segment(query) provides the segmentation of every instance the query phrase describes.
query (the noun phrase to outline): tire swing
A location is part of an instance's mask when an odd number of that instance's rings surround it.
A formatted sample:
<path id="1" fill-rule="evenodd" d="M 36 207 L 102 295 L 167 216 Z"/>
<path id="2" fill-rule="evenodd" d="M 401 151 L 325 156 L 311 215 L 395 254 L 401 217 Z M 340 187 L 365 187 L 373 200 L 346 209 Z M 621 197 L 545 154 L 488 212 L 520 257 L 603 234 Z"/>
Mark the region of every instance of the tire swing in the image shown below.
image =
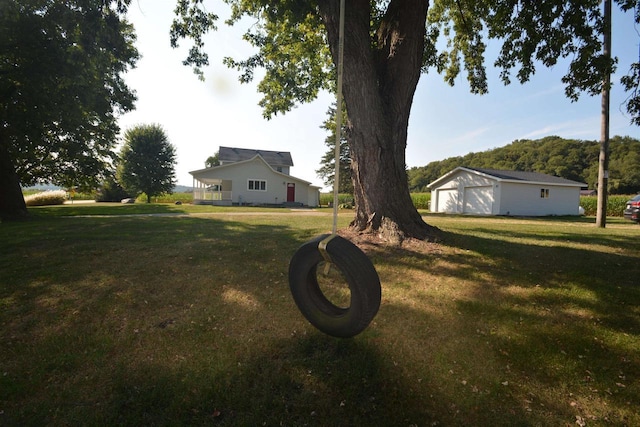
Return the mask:
<path id="1" fill-rule="evenodd" d="M 336 108 L 336 119 L 335 170 L 333 196 L 333 234 L 323 234 L 302 245 L 293 256 L 289 265 L 289 285 L 294 301 L 303 315 L 314 327 L 331 336 L 346 338 L 355 336 L 364 330 L 377 314 L 381 300 L 381 289 L 379 277 L 371 261 L 356 245 L 337 235 L 339 164 L 342 108 Z M 341 0 L 340 9 L 337 96 L 337 106 L 342 106 L 342 68 L 345 0 Z M 349 298 L 345 294 L 345 282 L 348 287 Z"/>

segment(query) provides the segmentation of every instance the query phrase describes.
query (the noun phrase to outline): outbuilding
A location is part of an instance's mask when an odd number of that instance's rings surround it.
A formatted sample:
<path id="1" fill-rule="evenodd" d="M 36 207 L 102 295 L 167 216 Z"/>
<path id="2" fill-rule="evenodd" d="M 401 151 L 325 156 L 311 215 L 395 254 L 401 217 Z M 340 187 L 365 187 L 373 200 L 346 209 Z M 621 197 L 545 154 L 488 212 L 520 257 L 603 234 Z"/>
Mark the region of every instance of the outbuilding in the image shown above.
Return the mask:
<path id="1" fill-rule="evenodd" d="M 580 191 L 587 184 L 546 174 L 531 172 L 457 167 L 428 185 L 431 190 L 431 212 L 470 214 L 481 215 L 548 216 L 553 215 L 579 215 Z"/>

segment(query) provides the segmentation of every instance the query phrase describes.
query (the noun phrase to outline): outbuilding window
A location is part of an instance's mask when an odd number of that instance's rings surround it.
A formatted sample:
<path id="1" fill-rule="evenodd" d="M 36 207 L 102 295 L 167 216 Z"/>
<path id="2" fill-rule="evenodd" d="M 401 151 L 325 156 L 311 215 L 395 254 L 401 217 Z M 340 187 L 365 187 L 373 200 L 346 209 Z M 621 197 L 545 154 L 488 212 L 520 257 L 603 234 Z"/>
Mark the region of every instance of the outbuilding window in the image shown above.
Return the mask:
<path id="1" fill-rule="evenodd" d="M 266 191 L 267 185 L 267 184 L 266 180 L 257 180 L 251 179 L 249 180 L 248 181 L 248 190 L 255 191 Z"/>
<path id="2" fill-rule="evenodd" d="M 543 198 L 549 198 L 549 191 L 548 187 L 547 189 L 542 188 L 540 191 L 540 197 Z"/>

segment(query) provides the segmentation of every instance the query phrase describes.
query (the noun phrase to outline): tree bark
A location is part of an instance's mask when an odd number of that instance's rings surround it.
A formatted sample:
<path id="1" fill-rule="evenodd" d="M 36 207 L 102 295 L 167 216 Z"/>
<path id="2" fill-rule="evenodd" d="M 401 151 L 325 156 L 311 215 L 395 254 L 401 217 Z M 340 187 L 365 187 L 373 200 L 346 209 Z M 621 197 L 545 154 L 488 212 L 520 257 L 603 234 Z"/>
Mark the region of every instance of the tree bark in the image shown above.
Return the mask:
<path id="1" fill-rule="evenodd" d="M 435 239 L 438 229 L 425 223 L 413 204 L 409 193 L 405 160 L 408 124 L 412 101 L 421 72 L 428 0 L 391 0 L 373 41 L 370 34 L 370 6 L 368 0 L 349 0 L 346 4 L 345 19 L 343 93 L 349 119 L 347 138 L 350 145 L 356 214 L 351 226 L 361 232 L 374 232 L 392 243 L 401 243 L 404 238 Z M 338 56 L 339 0 L 319 1 L 320 11 L 326 28 L 330 48 L 335 62 Z"/>
<path id="2" fill-rule="evenodd" d="M 25 202 L 22 193 L 19 179 L 16 173 L 7 146 L 8 142 L 0 133 L 0 220 L 4 221 L 9 220 L 23 219 L 27 217 L 27 211 Z"/>

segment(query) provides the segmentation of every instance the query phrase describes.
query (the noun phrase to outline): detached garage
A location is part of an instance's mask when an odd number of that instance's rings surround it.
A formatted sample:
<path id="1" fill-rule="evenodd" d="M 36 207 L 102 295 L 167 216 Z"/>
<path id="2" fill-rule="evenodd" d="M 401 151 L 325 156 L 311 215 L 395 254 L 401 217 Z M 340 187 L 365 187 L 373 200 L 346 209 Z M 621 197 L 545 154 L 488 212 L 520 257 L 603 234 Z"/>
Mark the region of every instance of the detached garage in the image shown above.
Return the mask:
<path id="1" fill-rule="evenodd" d="M 458 167 L 428 185 L 431 190 L 431 212 L 472 214 L 479 215 L 505 215 L 528 216 L 568 215 L 579 215 L 580 188 L 588 186 L 586 184 L 540 173 Z"/>

